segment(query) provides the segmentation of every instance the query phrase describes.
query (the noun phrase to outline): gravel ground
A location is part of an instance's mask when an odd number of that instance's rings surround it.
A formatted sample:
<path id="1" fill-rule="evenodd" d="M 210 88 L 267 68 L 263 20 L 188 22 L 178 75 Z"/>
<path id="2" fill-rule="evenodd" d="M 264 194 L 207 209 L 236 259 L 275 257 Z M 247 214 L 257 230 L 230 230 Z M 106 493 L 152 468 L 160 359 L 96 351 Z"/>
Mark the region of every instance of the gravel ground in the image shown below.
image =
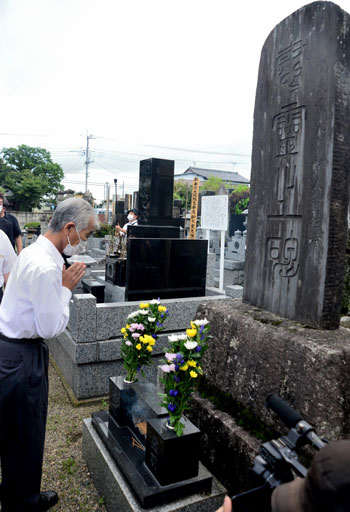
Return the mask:
<path id="1" fill-rule="evenodd" d="M 82 456 L 82 420 L 91 416 L 92 412 L 104 409 L 108 406 L 105 401 L 74 407 L 70 401 L 59 377 L 50 362 L 49 369 L 49 403 L 42 482 L 41 490 L 55 490 L 59 495 L 59 503 L 50 510 L 71 512 L 75 511 L 86 512 L 90 511 L 99 512 L 106 510 L 102 500 L 94 486 L 91 476 Z"/>

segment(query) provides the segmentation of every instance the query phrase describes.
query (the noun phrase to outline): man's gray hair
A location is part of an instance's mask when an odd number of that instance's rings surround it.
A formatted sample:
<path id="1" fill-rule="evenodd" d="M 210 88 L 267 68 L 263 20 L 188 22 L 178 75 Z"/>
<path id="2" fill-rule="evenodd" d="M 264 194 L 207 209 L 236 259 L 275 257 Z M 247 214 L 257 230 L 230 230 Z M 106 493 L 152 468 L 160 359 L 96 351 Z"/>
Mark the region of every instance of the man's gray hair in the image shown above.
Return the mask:
<path id="1" fill-rule="evenodd" d="M 49 228 L 53 232 L 58 232 L 69 222 L 74 222 L 77 230 L 80 231 L 88 227 L 91 217 L 93 217 L 95 221 L 95 226 L 97 225 L 97 221 L 95 212 L 92 206 L 88 202 L 83 199 L 74 197 L 62 201 L 57 207 L 51 220 Z"/>

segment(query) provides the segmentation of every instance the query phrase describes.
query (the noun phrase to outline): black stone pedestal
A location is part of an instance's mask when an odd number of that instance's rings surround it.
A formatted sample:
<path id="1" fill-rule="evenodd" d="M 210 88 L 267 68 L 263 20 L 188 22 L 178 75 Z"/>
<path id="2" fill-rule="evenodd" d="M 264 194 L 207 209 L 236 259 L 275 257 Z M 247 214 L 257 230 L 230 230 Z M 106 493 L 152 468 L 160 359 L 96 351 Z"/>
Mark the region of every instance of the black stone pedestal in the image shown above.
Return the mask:
<path id="1" fill-rule="evenodd" d="M 158 506 L 179 498 L 197 493 L 206 492 L 210 493 L 212 486 L 212 475 L 207 472 L 201 472 L 196 476 L 163 486 L 145 464 L 145 452 L 146 448 L 142 441 L 142 436 L 138 435 L 128 427 L 120 427 L 107 411 L 92 413 L 92 425 L 98 433 L 111 456 L 126 479 L 139 501 L 142 508 L 148 508 Z M 176 458 L 173 462 L 178 468 L 179 475 L 183 475 L 183 471 L 188 463 L 188 453 L 177 453 Z M 176 433 L 171 434 L 176 437 Z"/>
<path id="2" fill-rule="evenodd" d="M 145 461 L 146 465 L 157 479 L 161 485 L 166 485 L 196 477 L 198 473 L 200 442 L 200 431 L 190 421 L 183 417 L 181 421 L 185 426 L 182 437 L 177 436 L 174 431 L 166 428 L 167 418 L 154 418 L 149 420 L 147 426 L 146 452 Z"/>
<path id="3" fill-rule="evenodd" d="M 126 259 L 119 258 L 107 257 L 106 260 L 105 276 L 105 280 L 115 285 L 121 286 L 125 286 L 126 270 Z"/>
<path id="4" fill-rule="evenodd" d="M 87 279 L 83 279 L 82 282 L 83 287 L 83 291 L 86 293 L 90 293 L 94 296 L 96 297 L 96 302 L 99 303 L 104 303 L 104 295 L 105 287 L 103 284 L 96 280 Z"/>

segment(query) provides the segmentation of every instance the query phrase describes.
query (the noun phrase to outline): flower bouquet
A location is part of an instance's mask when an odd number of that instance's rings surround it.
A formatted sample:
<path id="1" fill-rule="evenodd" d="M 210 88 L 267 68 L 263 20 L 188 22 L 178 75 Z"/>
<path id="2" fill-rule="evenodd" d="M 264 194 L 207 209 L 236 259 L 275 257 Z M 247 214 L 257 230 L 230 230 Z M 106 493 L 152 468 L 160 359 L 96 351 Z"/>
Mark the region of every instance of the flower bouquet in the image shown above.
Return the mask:
<path id="1" fill-rule="evenodd" d="M 203 373 L 200 361 L 207 347 L 208 333 L 210 329 L 209 323 L 206 319 L 191 321 L 191 328 L 186 330 L 186 334 L 172 335 L 168 337 L 171 344 L 171 349 L 165 353 L 166 364 L 162 365 L 163 376 L 160 380 L 164 387 L 164 393 L 160 394 L 162 400 L 161 405 L 167 409 L 169 414 L 167 426 L 174 429 L 178 437 L 182 435 L 184 426 L 180 420 L 185 410 L 188 409 L 188 401 L 193 390 L 197 377 Z"/>
<path id="2" fill-rule="evenodd" d="M 137 374 L 139 370 L 144 377 L 142 366 L 146 366 L 151 364 L 151 354 L 159 332 L 164 329 L 163 324 L 168 315 L 168 309 L 160 304 L 159 300 L 155 299 L 146 303 L 140 303 L 139 307 L 140 309 L 129 314 L 127 318 L 127 324 L 121 330 L 124 336 L 121 352 L 124 362 L 124 367 L 127 372 L 125 382 L 129 383 L 137 381 Z"/>

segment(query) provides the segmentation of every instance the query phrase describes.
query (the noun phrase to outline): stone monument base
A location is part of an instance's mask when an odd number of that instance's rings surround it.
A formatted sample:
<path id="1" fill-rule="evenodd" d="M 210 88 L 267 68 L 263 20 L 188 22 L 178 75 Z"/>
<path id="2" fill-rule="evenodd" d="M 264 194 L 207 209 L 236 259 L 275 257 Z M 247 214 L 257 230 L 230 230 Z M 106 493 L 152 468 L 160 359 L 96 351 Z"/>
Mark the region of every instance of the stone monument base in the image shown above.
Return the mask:
<path id="1" fill-rule="evenodd" d="M 108 512 L 142 512 L 144 509 L 139 504 L 129 486 L 110 455 L 99 436 L 92 425 L 91 419 L 85 419 L 83 423 L 83 456 L 89 468 L 95 485 L 99 493 L 103 496 L 105 505 Z M 209 493 L 201 493 L 175 500 L 165 505 L 162 505 L 147 509 L 151 512 L 212 512 L 221 506 L 226 492 L 225 488 L 213 477 L 212 491 Z M 198 471 L 200 475 L 210 474 L 201 463 Z"/>

